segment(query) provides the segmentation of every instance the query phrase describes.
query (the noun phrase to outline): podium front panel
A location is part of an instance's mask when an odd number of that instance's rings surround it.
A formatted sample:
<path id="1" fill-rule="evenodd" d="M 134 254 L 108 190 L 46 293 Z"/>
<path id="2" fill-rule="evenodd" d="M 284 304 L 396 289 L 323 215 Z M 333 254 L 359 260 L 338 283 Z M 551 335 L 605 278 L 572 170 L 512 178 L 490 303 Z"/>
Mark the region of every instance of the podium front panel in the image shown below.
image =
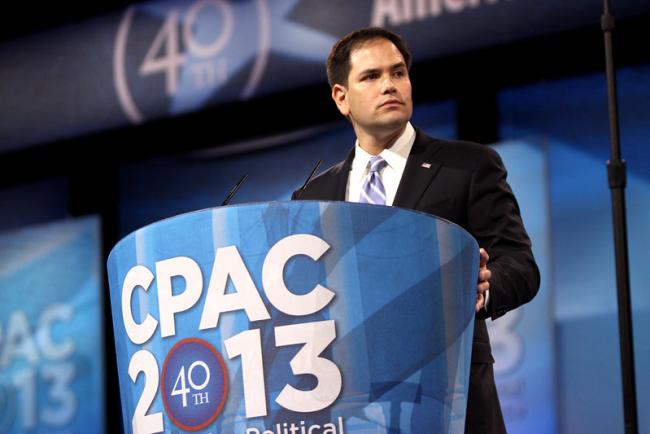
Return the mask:
<path id="1" fill-rule="evenodd" d="M 422 433 L 463 433 L 474 318 L 474 305 L 479 258 L 477 242 L 459 226 L 423 213 L 391 207 L 335 202 L 298 201 L 264 203 L 216 208 L 177 216 L 142 228 L 120 241 L 111 252 L 108 264 L 121 399 L 126 433 L 180 432 L 263 434 Z"/>

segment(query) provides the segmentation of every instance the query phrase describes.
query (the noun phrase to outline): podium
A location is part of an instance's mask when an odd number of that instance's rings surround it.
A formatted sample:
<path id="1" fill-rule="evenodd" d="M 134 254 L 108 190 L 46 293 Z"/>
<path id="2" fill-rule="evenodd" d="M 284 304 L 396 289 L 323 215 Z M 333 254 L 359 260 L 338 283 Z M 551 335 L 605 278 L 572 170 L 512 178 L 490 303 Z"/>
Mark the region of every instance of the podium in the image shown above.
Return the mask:
<path id="1" fill-rule="evenodd" d="M 178 432 L 264 434 L 421 433 L 463 433 L 473 332 L 475 294 L 479 260 L 477 242 L 459 226 L 423 213 L 393 207 L 337 202 L 295 201 L 260 203 L 209 209 L 176 216 L 139 229 L 118 242 L 107 259 L 122 409 L 125 431 L 136 433 Z"/>

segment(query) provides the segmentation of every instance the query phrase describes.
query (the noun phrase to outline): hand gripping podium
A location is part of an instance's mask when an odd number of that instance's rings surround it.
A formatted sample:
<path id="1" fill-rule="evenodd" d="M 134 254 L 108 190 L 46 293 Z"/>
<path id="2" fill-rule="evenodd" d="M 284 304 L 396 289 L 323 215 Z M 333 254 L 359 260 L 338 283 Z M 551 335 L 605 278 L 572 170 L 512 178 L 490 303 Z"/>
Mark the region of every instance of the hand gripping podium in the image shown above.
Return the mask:
<path id="1" fill-rule="evenodd" d="M 108 266 L 121 399 L 125 432 L 142 433 L 282 434 L 431 433 L 463 433 L 473 330 L 475 295 L 479 259 L 477 242 L 459 226 L 426 214 L 392 207 L 336 202 L 296 201 L 230 206 L 188 213 L 144 227 L 121 240 L 109 255 Z"/>

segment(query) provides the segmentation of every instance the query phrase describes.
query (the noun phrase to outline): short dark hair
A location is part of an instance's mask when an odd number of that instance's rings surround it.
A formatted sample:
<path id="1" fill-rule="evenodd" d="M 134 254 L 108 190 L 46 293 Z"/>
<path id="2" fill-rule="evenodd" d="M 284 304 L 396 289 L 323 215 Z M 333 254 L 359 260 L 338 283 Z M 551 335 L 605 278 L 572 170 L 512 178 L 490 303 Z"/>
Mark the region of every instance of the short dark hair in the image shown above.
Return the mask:
<path id="1" fill-rule="evenodd" d="M 341 84 L 347 86 L 348 77 L 351 68 L 350 59 L 352 51 L 367 42 L 377 39 L 385 39 L 393 43 L 399 51 L 404 59 L 407 69 L 410 69 L 412 59 L 412 55 L 403 39 L 397 34 L 385 29 L 378 27 L 370 27 L 354 31 L 346 35 L 336 42 L 330 51 L 327 60 L 327 76 L 330 87 L 332 87 L 336 84 Z"/>

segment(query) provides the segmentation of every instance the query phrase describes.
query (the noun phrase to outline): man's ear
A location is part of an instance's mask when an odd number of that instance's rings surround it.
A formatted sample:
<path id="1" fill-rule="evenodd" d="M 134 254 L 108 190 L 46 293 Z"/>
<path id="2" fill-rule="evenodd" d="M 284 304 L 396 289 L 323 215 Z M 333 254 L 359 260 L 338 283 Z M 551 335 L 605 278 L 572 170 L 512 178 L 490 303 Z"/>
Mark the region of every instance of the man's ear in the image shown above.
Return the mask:
<path id="1" fill-rule="evenodd" d="M 349 106 L 347 96 L 347 89 L 344 85 L 336 84 L 332 87 L 332 91 L 331 95 L 339 110 L 343 116 L 347 117 L 349 114 Z"/>

